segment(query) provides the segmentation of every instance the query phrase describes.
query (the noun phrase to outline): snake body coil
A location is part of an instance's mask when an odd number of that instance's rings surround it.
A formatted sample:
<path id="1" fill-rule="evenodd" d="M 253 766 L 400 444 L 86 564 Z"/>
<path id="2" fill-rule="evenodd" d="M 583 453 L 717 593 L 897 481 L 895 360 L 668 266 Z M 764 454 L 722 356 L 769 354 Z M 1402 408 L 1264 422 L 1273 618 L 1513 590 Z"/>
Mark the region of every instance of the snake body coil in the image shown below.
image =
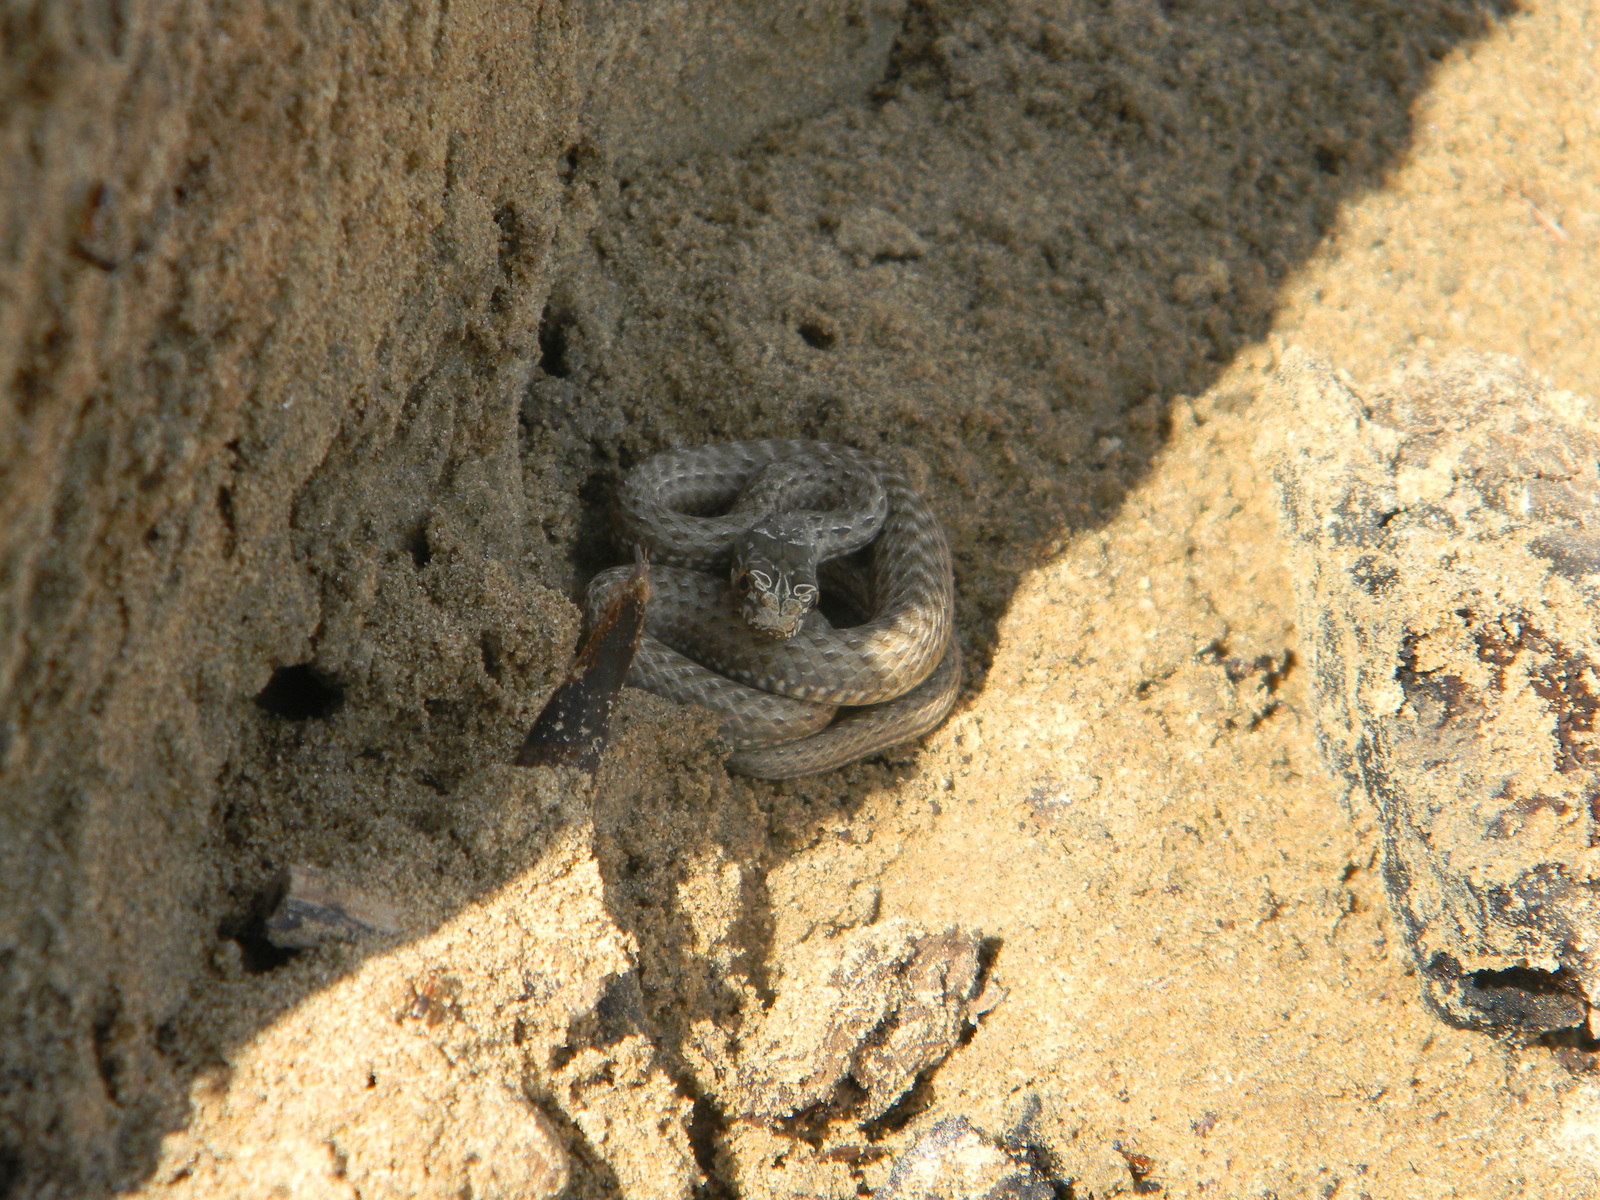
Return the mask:
<path id="1" fill-rule="evenodd" d="M 676 700 L 704 705 L 724 715 L 722 734 L 734 747 L 729 768 L 762 778 L 785 778 L 824 771 L 918 736 L 944 720 L 960 687 L 960 656 L 952 635 L 953 583 L 949 547 L 937 518 L 896 469 L 853 448 L 811 441 L 772 439 L 695 447 L 656 455 L 628 474 L 619 497 L 625 537 L 646 546 L 655 562 L 645 635 L 627 682 Z M 819 565 L 827 581 L 851 590 L 837 560 L 859 549 L 866 562 L 855 590 L 866 620 L 836 629 L 816 608 Z M 627 572 L 624 567 L 599 574 L 588 589 L 591 614 Z"/>

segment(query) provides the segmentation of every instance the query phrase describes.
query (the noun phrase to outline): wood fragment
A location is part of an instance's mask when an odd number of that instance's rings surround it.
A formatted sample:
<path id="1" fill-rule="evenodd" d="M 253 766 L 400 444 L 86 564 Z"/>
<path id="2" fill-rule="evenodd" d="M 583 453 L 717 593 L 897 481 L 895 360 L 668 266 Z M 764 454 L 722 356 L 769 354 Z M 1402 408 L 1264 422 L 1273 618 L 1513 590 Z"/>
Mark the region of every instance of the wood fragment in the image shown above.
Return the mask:
<path id="1" fill-rule="evenodd" d="M 1573 941 L 1595 928 L 1593 870 L 1600 760 L 1600 436 L 1586 412 L 1510 359 L 1461 351 L 1437 363 L 1414 358 L 1352 390 L 1331 365 L 1297 349 L 1286 354 L 1261 400 L 1258 450 L 1276 482 L 1287 564 L 1295 585 L 1319 745 L 1326 761 L 1365 802 L 1350 807 L 1379 821 L 1383 882 L 1428 1005 L 1452 1025 L 1526 1043 L 1585 1045 L 1592 1038 L 1600 1005 L 1600 966 Z"/>
<path id="2" fill-rule="evenodd" d="M 353 941 L 366 933 L 395 934 L 400 930 L 400 912 L 394 906 L 366 895 L 350 887 L 329 872 L 313 867 L 290 865 L 282 898 L 265 924 L 266 937 L 273 945 L 286 950 L 307 949 L 334 941 Z"/>
<path id="3" fill-rule="evenodd" d="M 1534 220 L 1553 238 L 1562 243 L 1570 243 L 1570 236 L 1555 218 L 1549 214 L 1522 188 L 1513 188 L 1507 185 L 1505 191 L 1516 196 L 1524 202 Z"/>
<path id="4" fill-rule="evenodd" d="M 519 767 L 570 766 L 594 775 L 607 740 L 610 717 L 641 640 L 650 590 L 648 561 L 642 550 L 636 552 L 636 564 L 627 582 L 610 598 L 567 673 L 532 726 L 513 763 Z"/>
<path id="5" fill-rule="evenodd" d="M 1533 201 L 1524 195 L 1523 198 L 1535 220 L 1554 238 L 1560 242 L 1565 243 L 1570 242 L 1571 238 L 1556 219 L 1547 214 Z"/>

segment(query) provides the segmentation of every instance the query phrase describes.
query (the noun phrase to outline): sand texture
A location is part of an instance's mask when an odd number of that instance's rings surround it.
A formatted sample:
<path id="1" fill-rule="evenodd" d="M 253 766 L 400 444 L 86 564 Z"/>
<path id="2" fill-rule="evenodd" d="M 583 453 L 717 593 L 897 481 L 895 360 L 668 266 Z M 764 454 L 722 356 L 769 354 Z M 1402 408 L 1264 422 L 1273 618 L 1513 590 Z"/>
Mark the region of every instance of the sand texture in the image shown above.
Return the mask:
<path id="1" fill-rule="evenodd" d="M 0 15 L 0 1197 L 924 1197 L 1586 1197 L 1600 1193 L 1600 1059 L 1586 1015 L 1594 985 L 1592 495 L 1600 363 L 1600 13 L 1593 0 L 1193 0 L 409 3 L 18 2 Z M 919 743 L 819 777 L 770 784 L 727 775 L 710 715 L 625 690 L 597 774 L 509 763 L 577 646 L 586 578 L 624 560 L 607 509 L 623 472 L 661 447 L 779 435 L 851 443 L 902 467 L 949 529 L 967 684 L 949 722 Z M 1335 518 L 1350 515 L 1381 521 L 1369 548 Z"/>

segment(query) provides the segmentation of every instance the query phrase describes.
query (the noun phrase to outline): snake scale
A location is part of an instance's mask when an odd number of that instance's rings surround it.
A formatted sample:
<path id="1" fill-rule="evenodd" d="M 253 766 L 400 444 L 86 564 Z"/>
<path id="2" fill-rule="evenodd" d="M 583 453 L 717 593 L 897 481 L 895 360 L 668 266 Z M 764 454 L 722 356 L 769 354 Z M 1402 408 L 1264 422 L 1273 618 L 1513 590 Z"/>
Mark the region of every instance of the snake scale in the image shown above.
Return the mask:
<path id="1" fill-rule="evenodd" d="M 946 718 L 961 684 L 961 658 L 952 633 L 954 591 L 950 550 L 943 529 L 927 504 L 893 466 L 851 447 L 797 439 L 765 439 L 694 447 L 658 453 L 628 473 L 618 495 L 623 537 L 646 548 L 653 563 L 645 632 L 627 682 L 673 700 L 703 705 L 722 715 L 721 735 L 733 748 L 728 768 L 760 778 L 779 779 L 823 772 L 922 735 Z M 630 572 L 624 567 L 601 572 L 589 585 L 590 620 Z M 865 618 L 858 624 L 834 626 L 816 606 L 825 587 Z"/>

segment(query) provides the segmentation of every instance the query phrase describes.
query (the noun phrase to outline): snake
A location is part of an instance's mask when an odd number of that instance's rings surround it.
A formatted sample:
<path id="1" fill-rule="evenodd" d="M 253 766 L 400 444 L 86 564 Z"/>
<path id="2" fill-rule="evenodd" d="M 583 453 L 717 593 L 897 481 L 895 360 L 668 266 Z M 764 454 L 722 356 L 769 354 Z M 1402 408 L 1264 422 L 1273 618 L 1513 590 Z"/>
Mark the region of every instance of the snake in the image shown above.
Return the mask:
<path id="1" fill-rule="evenodd" d="M 940 724 L 954 705 L 962 679 L 961 655 L 953 631 L 954 588 L 951 552 L 939 519 L 898 468 L 853 447 L 801 439 L 758 439 L 674 449 L 653 455 L 627 473 L 617 493 L 622 539 L 643 548 L 650 560 L 651 599 L 627 683 L 675 701 L 705 706 L 722 718 L 719 734 L 730 747 L 728 769 L 762 779 L 784 779 L 824 772 L 920 737 Z M 603 570 L 589 584 L 586 600 L 591 622 L 631 568 Z M 862 619 L 836 626 L 819 606 L 826 594 L 838 603 L 833 609 Z"/>

